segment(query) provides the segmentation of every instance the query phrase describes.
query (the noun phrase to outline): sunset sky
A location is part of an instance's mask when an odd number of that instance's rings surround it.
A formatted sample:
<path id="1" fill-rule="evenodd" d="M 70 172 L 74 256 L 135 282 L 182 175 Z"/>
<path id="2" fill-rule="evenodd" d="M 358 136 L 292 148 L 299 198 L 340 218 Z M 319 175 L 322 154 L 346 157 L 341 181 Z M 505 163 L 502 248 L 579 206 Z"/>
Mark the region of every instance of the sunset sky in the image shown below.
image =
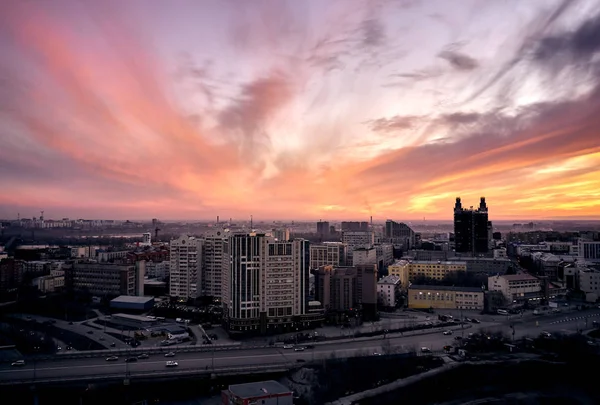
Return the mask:
<path id="1" fill-rule="evenodd" d="M 504 0 L 313 0 L 204 0 L 0 1 L 0 218 L 32 217 L 44 209 L 46 218 L 173 219 L 247 218 L 264 219 L 399 219 L 450 219 L 455 196 L 461 196 L 464 205 L 477 205 L 480 196 L 487 196 L 491 219 L 585 218 L 600 219 L 600 1 Z"/>

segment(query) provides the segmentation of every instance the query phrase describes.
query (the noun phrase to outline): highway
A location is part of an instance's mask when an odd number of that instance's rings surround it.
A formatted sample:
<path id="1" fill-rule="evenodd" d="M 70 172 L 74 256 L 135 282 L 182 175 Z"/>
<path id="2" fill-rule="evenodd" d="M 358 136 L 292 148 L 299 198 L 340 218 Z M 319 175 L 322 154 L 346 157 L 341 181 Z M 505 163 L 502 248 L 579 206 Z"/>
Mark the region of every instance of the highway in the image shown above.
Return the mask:
<path id="1" fill-rule="evenodd" d="M 369 340 L 362 340 L 317 344 L 314 348 L 299 352 L 278 347 L 244 349 L 207 352 L 176 353 L 175 357 L 165 359 L 164 354 L 150 354 L 149 359 L 141 359 L 136 362 L 125 363 L 126 356 L 121 356 L 118 361 L 108 362 L 104 357 L 92 358 L 47 360 L 34 363 L 28 361 L 24 367 L 14 367 L 8 363 L 0 364 L 0 383 L 22 380 L 71 378 L 123 374 L 123 376 L 159 372 L 172 372 L 179 370 L 215 369 L 296 363 L 300 360 L 311 361 L 335 357 L 349 357 L 361 355 L 376 355 L 374 353 L 405 352 L 426 347 L 438 352 L 445 345 L 455 342 L 454 337 L 483 330 L 492 331 L 502 331 L 510 336 L 511 332 L 510 323 L 515 323 L 515 338 L 526 336 L 536 336 L 543 331 L 551 332 L 575 333 L 579 328 L 586 329 L 584 317 L 588 317 L 588 330 L 594 320 L 600 320 L 600 310 L 563 314 L 556 314 L 524 319 L 501 320 L 502 322 L 476 324 L 462 330 L 455 330 L 453 335 L 448 336 L 438 333 L 409 336 L 400 336 L 396 334 L 385 339 L 380 337 Z M 166 368 L 166 360 L 176 360 L 180 366 L 173 368 Z"/>

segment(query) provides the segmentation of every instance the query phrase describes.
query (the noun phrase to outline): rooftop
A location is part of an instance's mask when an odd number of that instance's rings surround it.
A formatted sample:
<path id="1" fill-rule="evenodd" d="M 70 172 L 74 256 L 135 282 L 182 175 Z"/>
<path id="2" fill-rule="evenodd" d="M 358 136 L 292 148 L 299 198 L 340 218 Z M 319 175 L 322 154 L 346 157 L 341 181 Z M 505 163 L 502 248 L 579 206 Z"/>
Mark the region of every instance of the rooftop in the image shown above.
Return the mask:
<path id="1" fill-rule="evenodd" d="M 400 278 L 398 276 L 394 275 L 389 275 L 385 277 L 378 281 L 378 283 L 383 284 L 396 284 L 400 282 Z"/>
<path id="2" fill-rule="evenodd" d="M 135 303 L 144 304 L 150 301 L 154 300 L 154 298 L 153 297 L 133 296 L 128 296 L 122 295 L 111 300 L 111 302 L 124 303 Z"/>
<path id="3" fill-rule="evenodd" d="M 448 286 L 426 285 L 410 285 L 409 288 L 411 290 L 419 290 L 442 291 L 446 291 L 467 292 L 483 292 L 482 288 L 476 287 L 466 287 Z"/>
<path id="4" fill-rule="evenodd" d="M 539 280 L 539 279 L 529 274 L 525 273 L 521 273 L 521 274 L 508 275 L 494 276 L 492 277 L 501 277 L 507 280 L 508 281 L 522 281 L 535 280 Z"/>
<path id="5" fill-rule="evenodd" d="M 291 394 L 291 390 L 279 383 L 273 380 L 267 381 L 250 383 L 230 385 L 229 387 L 229 391 L 240 398 L 247 399 L 258 397 L 263 397 L 270 394 Z"/>

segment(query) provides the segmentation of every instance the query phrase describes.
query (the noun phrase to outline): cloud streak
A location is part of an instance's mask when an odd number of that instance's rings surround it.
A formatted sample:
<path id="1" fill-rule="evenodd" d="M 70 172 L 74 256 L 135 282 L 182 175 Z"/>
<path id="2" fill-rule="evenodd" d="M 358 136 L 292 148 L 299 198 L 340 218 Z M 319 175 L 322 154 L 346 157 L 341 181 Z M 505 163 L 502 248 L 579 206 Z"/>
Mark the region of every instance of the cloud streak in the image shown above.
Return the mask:
<path id="1" fill-rule="evenodd" d="M 142 3 L 57 2 L 56 8 L 35 1 L 14 3 L 0 19 L 0 121 L 3 129 L 0 153 L 0 187 L 13 191 L 0 197 L 0 218 L 44 208 L 55 217 L 136 218 L 211 218 L 216 215 L 294 218 L 353 218 L 369 216 L 399 218 L 448 218 L 453 197 L 487 195 L 495 217 L 589 216 L 598 211 L 600 147 L 598 141 L 600 94 L 597 81 L 598 18 L 581 19 L 569 28 L 554 26 L 576 8 L 562 1 L 550 9 L 531 8 L 525 31 L 517 24 L 504 42 L 516 37 L 528 38 L 514 48 L 499 47 L 494 57 L 473 33 L 459 42 L 433 27 L 423 32 L 414 21 L 431 20 L 427 2 L 357 2 L 350 12 L 345 2 L 258 2 L 250 8 L 237 1 L 178 11 L 159 5 L 145 9 Z M 570 98 L 558 97 L 549 89 L 534 87 L 545 72 L 568 74 L 573 67 L 586 71 L 586 86 L 580 85 Z M 530 89 L 526 97 L 512 89 L 497 90 L 498 84 L 511 79 Z M 470 32 L 476 32 L 495 19 L 495 10 L 482 7 L 482 24 L 475 23 Z M 454 11 L 441 1 L 437 13 L 450 22 Z M 545 82 L 550 88 L 561 83 L 550 77 Z M 485 93 L 491 102 L 478 100 Z"/>

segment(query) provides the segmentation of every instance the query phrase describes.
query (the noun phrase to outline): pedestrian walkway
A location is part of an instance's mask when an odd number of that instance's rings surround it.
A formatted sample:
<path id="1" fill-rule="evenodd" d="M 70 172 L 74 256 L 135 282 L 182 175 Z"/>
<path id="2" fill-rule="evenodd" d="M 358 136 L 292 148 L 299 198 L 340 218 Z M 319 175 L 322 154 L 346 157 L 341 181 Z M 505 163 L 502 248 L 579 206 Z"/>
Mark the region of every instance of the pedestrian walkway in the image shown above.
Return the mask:
<path id="1" fill-rule="evenodd" d="M 558 324 L 567 322 L 571 322 L 581 320 L 585 320 L 589 318 L 595 317 L 599 317 L 600 315 L 600 314 L 593 314 L 591 315 L 582 316 L 567 318 L 551 322 L 548 324 Z"/>

